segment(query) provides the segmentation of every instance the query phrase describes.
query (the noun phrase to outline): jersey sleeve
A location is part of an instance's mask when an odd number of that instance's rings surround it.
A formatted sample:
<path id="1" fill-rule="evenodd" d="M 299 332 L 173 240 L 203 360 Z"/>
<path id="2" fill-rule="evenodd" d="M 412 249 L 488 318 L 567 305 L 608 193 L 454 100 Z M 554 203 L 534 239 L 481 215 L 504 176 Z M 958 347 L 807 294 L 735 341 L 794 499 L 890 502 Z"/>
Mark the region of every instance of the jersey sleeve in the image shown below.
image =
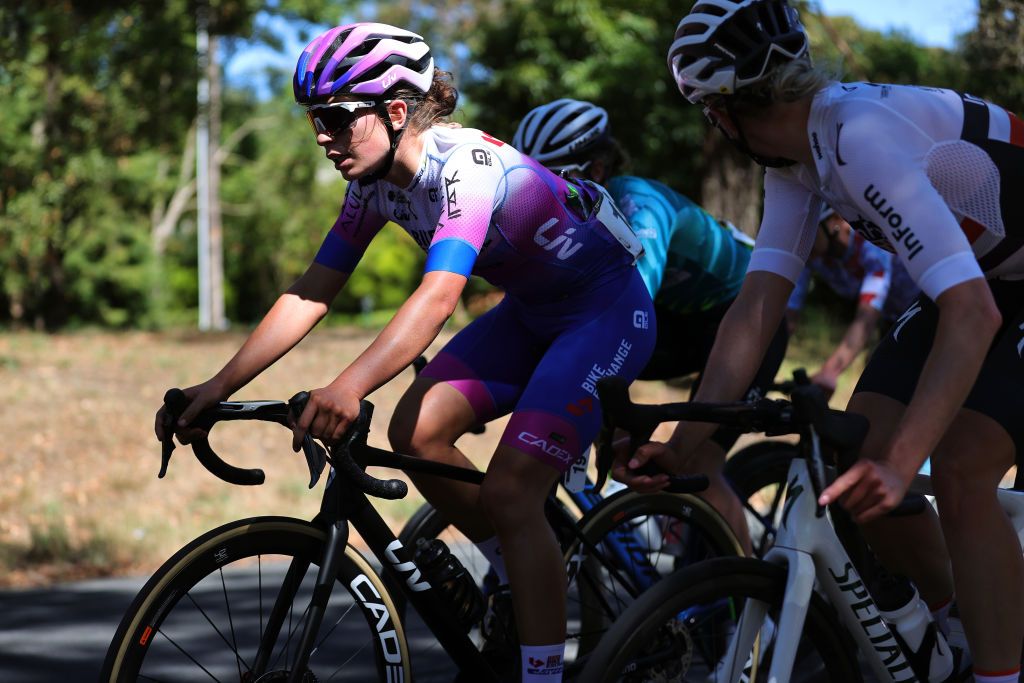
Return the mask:
<path id="1" fill-rule="evenodd" d="M 443 209 L 427 252 L 425 272 L 444 271 L 463 275 L 468 278 L 486 239 L 497 200 L 504 193 L 505 171 L 502 161 L 497 154 L 483 146 L 468 144 L 455 151 L 448 159 L 442 171 L 445 207 Z"/>
<path id="2" fill-rule="evenodd" d="M 369 243 L 385 223 L 386 219 L 375 210 L 377 187 L 362 188 L 361 182 L 356 181 L 349 184 L 340 214 L 323 241 L 314 261 L 319 264 L 344 273 L 351 273 L 355 268 Z"/>
<path id="3" fill-rule="evenodd" d="M 878 311 L 882 311 L 889 294 L 892 278 L 892 255 L 865 240 L 861 246 L 860 258 L 864 269 L 864 273 L 859 292 L 859 305 L 868 305 Z"/>
<path id="4" fill-rule="evenodd" d="M 821 199 L 797 181 L 789 170 L 770 168 L 765 172 L 764 185 L 764 213 L 747 272 L 764 271 L 776 273 L 795 283 L 803 269 L 813 244 L 822 205 Z"/>
<path id="5" fill-rule="evenodd" d="M 838 111 L 837 127 L 841 135 L 836 145 L 837 156 L 843 160 L 835 169 L 847 195 L 859 211 L 860 230 L 885 237 L 914 280 L 933 301 L 947 289 L 968 280 L 984 277 L 961 227 L 927 175 L 926 156 L 935 143 L 924 131 L 902 115 L 875 102 L 859 101 Z"/>

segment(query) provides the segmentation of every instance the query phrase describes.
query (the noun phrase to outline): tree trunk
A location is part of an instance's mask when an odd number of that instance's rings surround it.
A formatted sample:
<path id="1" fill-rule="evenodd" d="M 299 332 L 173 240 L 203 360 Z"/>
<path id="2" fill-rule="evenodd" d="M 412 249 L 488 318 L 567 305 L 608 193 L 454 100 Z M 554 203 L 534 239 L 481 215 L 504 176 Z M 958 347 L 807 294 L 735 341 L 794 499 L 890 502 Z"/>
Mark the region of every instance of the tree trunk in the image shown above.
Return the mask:
<path id="1" fill-rule="evenodd" d="M 706 165 L 701 188 L 702 207 L 715 217 L 733 223 L 738 229 L 751 236 L 755 236 L 760 223 L 763 191 L 763 170 L 750 159 L 738 151 L 718 131 L 706 137 L 703 153 Z"/>
<path id="2" fill-rule="evenodd" d="M 222 163 L 217 152 L 219 147 L 221 124 L 222 100 L 222 83 L 218 50 L 219 46 L 219 37 L 211 34 L 209 42 L 208 75 L 210 86 L 209 127 L 209 203 L 210 225 L 210 273 L 211 325 L 214 330 L 226 330 L 227 322 L 225 314 L 223 248 L 223 230 L 221 206 L 219 192 Z"/>

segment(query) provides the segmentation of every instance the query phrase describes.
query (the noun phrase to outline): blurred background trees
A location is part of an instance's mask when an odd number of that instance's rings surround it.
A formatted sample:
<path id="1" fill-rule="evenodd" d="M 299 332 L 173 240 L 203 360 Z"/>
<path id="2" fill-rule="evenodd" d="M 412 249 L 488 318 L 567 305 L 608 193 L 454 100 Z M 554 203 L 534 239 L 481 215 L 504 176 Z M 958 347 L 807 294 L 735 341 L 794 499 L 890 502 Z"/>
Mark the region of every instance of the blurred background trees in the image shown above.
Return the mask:
<path id="1" fill-rule="evenodd" d="M 132 1 L 57 0 L 40 3 L 4 3 L 0 13 L 0 325 L 55 329 L 78 325 L 149 327 L 194 323 L 196 294 L 195 198 L 196 0 Z M 614 133 L 631 153 L 633 173 L 661 179 L 752 233 L 760 215 L 760 171 L 707 130 L 698 107 L 688 106 L 677 93 L 665 66 L 664 53 L 686 4 L 608 0 L 440 0 L 429 4 L 407 0 L 376 4 L 342 0 L 210 0 L 210 20 L 223 66 L 254 44 L 282 50 L 285 42 L 266 17 L 278 17 L 309 31 L 344 21 L 374 17 L 421 31 L 433 47 L 440 66 L 453 71 L 463 96 L 459 120 L 508 141 L 528 109 L 561 96 L 588 99 L 609 109 Z M 228 319 L 253 322 L 307 265 L 342 202 L 345 182 L 325 163 L 290 95 L 290 70 L 271 74 L 269 97 L 244 83 L 225 83 L 217 141 Z M 816 2 L 798 2 L 817 58 L 839 65 L 847 78 L 951 87 L 989 98 L 1019 112 L 1024 111 L 1024 38 L 1020 0 L 980 0 L 977 26 L 950 50 L 921 46 L 904 33 L 867 30 L 848 18 L 823 16 Z M 344 311 L 397 306 L 419 280 L 423 256 L 399 230 L 386 229 L 377 238 L 335 309 Z"/>

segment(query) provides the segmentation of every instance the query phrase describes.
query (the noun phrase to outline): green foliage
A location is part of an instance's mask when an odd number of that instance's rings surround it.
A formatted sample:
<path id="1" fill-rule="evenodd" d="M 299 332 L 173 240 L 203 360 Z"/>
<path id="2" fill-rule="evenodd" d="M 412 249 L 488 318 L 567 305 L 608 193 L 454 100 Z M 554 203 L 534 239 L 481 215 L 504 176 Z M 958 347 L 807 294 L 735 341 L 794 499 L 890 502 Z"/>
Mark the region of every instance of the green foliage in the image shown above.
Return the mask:
<path id="1" fill-rule="evenodd" d="M 563 96 L 592 101 L 608 109 L 614 136 L 622 142 L 633 158 L 633 173 L 655 177 L 692 196 L 699 196 L 702 140 L 706 130 L 699 108 L 686 105 L 672 82 L 665 64 L 665 55 L 682 10 L 674 3 L 638 2 L 627 0 L 508 0 L 500 12 L 486 13 L 467 41 L 480 67 L 461 83 L 466 96 L 477 105 L 474 125 L 505 139 L 511 139 L 522 117 L 532 108 Z M 500 101 L 501 106 L 486 106 Z"/>
<path id="2" fill-rule="evenodd" d="M 190 181 L 195 163 L 188 158 L 196 112 L 195 0 L 93 2 L 68 0 L 60 3 L 8 3 L 0 5 L 0 204 L 0 323 L 54 329 L 69 325 L 148 326 L 194 321 L 196 293 L 195 200 L 186 201 L 171 233 L 156 240 L 156 228 L 173 195 Z M 708 169 L 706 129 L 698 108 L 686 104 L 676 90 L 663 60 L 679 18 L 691 6 L 642 0 L 403 0 L 373 4 L 341 0 L 209 0 L 211 31 L 226 38 L 226 55 L 240 42 L 281 46 L 267 22 L 254 21 L 259 13 L 315 21 L 358 13 L 421 31 L 432 45 L 440 66 L 452 70 L 463 93 L 460 121 L 508 140 L 529 109 L 562 96 L 589 99 L 609 109 L 615 134 L 633 157 L 633 173 L 658 178 L 697 198 Z M 254 322 L 307 265 L 337 215 L 345 184 L 325 160 L 291 101 L 289 72 L 276 75 L 277 96 L 261 104 L 247 91 L 225 92 L 221 140 L 237 139 L 222 167 L 225 279 L 229 320 Z M 920 47 L 905 33 L 868 31 L 849 18 L 820 16 L 817 3 L 799 2 L 817 60 L 842 64 L 849 79 L 945 86 L 973 92 L 1024 114 L 1024 35 L 1021 0 L 981 0 L 978 25 L 954 51 Z M 420 279 L 423 255 L 401 231 L 390 225 L 377 237 L 335 308 L 357 313 L 366 297 L 378 308 L 398 307 Z"/>

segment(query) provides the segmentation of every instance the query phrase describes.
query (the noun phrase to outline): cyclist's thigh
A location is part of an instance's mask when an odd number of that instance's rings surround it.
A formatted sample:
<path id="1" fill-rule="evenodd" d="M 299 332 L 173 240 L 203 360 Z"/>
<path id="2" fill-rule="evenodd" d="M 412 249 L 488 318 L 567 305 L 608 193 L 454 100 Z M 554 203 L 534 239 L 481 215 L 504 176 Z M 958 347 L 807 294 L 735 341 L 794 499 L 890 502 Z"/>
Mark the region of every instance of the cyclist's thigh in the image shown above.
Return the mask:
<path id="1" fill-rule="evenodd" d="M 420 375 L 421 379 L 446 383 L 464 396 L 472 407 L 477 421 L 483 423 L 510 412 L 516 404 L 529 380 L 537 363 L 544 355 L 546 344 L 523 322 L 520 308 L 507 298 L 494 308 L 460 331 L 424 369 Z"/>
<path id="2" fill-rule="evenodd" d="M 633 381 L 648 361 L 655 342 L 656 325 L 652 303 L 639 273 L 630 268 L 625 278 L 600 288 L 566 313 L 567 324 L 555 338 L 536 367 L 516 407 L 500 442 L 548 463 L 563 473 L 590 446 L 600 427 L 601 413 L 595 385 L 602 377 L 615 375 Z"/>

